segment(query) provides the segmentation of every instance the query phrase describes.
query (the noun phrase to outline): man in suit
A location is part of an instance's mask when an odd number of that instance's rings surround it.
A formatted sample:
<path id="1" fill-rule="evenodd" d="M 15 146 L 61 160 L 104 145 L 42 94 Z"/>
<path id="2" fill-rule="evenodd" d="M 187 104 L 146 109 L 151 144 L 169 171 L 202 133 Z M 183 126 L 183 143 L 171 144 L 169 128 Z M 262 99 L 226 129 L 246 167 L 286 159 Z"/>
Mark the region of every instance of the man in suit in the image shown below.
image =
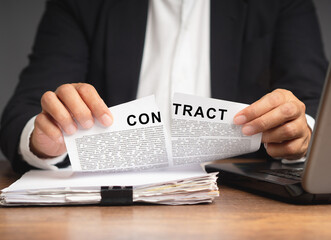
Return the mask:
<path id="1" fill-rule="evenodd" d="M 1 134 L 1 147 L 16 171 L 23 172 L 33 167 L 54 169 L 69 162 L 65 158 L 66 151 L 61 130 L 71 135 L 78 129 L 74 119 L 85 128 L 90 128 L 96 119 L 108 127 L 117 117 L 112 116 L 107 107 L 132 100 L 136 98 L 154 93 L 161 108 L 167 109 L 172 92 L 176 91 L 253 104 L 236 115 L 234 122 L 243 126 L 243 134 L 250 135 L 263 132 L 262 140 L 269 155 L 274 158 L 298 159 L 306 155 L 327 65 L 324 55 L 315 10 L 311 0 L 212 0 L 208 1 L 186 0 L 107 0 L 49 0 L 42 20 L 40 24 L 28 67 L 22 72 L 18 86 L 3 114 Z M 258 156 L 266 156 L 263 148 Z"/>

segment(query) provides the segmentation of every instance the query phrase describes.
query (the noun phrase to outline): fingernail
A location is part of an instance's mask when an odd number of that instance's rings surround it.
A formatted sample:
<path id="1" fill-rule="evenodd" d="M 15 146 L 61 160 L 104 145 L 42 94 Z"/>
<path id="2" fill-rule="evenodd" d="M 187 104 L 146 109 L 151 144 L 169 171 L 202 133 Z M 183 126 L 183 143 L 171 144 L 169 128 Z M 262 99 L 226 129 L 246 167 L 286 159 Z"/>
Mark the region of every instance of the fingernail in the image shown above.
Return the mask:
<path id="1" fill-rule="evenodd" d="M 88 129 L 92 127 L 94 124 L 95 123 L 91 120 L 88 120 L 82 124 L 83 127 Z"/>
<path id="2" fill-rule="evenodd" d="M 264 143 L 264 148 L 267 149 L 268 145 L 267 143 Z"/>
<path id="3" fill-rule="evenodd" d="M 250 136 L 256 133 L 255 128 L 252 126 L 246 126 L 242 128 L 242 133 L 247 136 Z"/>
<path id="4" fill-rule="evenodd" d="M 77 129 L 76 126 L 75 126 L 72 124 L 70 125 L 66 128 L 66 133 L 70 135 L 74 134 L 75 133 Z"/>
<path id="5" fill-rule="evenodd" d="M 113 122 L 112 118 L 108 115 L 106 114 L 104 114 L 101 118 L 101 120 L 102 124 L 106 126 L 110 126 Z"/>
<path id="6" fill-rule="evenodd" d="M 247 120 L 246 116 L 242 115 L 240 115 L 234 118 L 234 122 L 236 125 L 240 125 L 244 124 Z"/>

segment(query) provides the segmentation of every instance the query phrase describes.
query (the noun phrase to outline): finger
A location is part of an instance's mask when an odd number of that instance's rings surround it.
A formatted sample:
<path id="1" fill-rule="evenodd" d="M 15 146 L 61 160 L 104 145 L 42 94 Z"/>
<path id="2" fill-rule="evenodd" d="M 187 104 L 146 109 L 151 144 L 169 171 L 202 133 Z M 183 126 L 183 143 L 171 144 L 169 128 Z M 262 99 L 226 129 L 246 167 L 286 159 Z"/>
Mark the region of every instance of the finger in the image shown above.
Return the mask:
<path id="1" fill-rule="evenodd" d="M 91 111 L 94 117 L 105 126 L 110 126 L 113 122 L 113 118 L 108 108 L 104 102 L 99 95 L 94 87 L 88 84 L 77 84 L 75 86 L 77 90 L 77 91 L 83 100 Z"/>
<path id="2" fill-rule="evenodd" d="M 267 153 L 274 158 L 283 158 L 291 160 L 299 159 L 303 157 L 306 153 L 308 148 L 308 142 L 309 144 L 308 138 L 298 138 L 293 140 L 287 141 L 280 143 L 268 143 L 267 146 Z"/>
<path id="3" fill-rule="evenodd" d="M 234 119 L 234 123 L 240 125 L 244 124 L 263 115 L 268 112 L 286 102 L 286 94 L 283 93 L 284 90 L 277 89 L 270 93 L 264 96 L 260 99 L 244 109 L 235 115 Z"/>
<path id="4" fill-rule="evenodd" d="M 50 115 L 55 121 L 66 133 L 70 135 L 76 132 L 77 128 L 76 124 L 73 119 L 71 115 L 66 108 L 58 98 L 54 92 L 48 91 L 42 96 L 41 100 L 41 104 L 43 111 Z"/>
<path id="5" fill-rule="evenodd" d="M 38 131 L 40 130 L 42 132 L 48 137 L 56 143 L 63 144 L 63 137 L 62 132 L 56 124 L 57 123 L 54 123 L 50 117 L 50 116 L 45 113 L 41 113 L 36 117 L 35 122 L 35 130 Z"/>
<path id="6" fill-rule="evenodd" d="M 285 124 L 267 131 L 263 132 L 262 138 L 262 142 L 267 143 L 282 143 L 280 142 L 291 140 L 305 136 L 304 135 L 305 131 L 309 131 L 309 129 L 305 118 L 302 117 L 286 123 Z"/>
<path id="7" fill-rule="evenodd" d="M 34 129 L 31 135 L 30 142 L 30 149 L 34 154 L 40 158 L 48 158 L 58 156 L 66 152 L 66 148 L 64 142 L 61 130 L 49 115 L 44 113 L 42 113 L 37 116 L 34 126 Z"/>
<path id="8" fill-rule="evenodd" d="M 300 117 L 301 113 L 301 112 L 297 103 L 297 102 L 292 101 L 294 102 L 287 102 L 268 112 L 252 121 L 245 124 L 242 129 L 243 134 L 248 135 L 252 135 L 257 133 L 266 131 L 273 128 L 281 125 L 289 121 Z"/>
<path id="9" fill-rule="evenodd" d="M 79 123 L 83 128 L 90 128 L 94 125 L 94 120 L 92 114 L 90 110 L 81 97 L 78 93 L 75 87 L 71 84 L 65 84 L 61 86 L 55 91 L 55 92 L 61 101 L 73 116 Z"/>

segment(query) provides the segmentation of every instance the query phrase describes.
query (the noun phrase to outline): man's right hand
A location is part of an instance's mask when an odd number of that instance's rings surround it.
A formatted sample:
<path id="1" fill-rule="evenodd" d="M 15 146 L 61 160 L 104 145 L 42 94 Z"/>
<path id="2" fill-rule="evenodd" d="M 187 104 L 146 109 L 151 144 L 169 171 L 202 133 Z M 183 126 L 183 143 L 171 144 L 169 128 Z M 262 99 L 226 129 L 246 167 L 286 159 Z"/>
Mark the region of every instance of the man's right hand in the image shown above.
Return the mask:
<path id="1" fill-rule="evenodd" d="M 94 118 L 96 118 L 99 122 L 105 126 L 109 126 L 113 123 L 113 118 L 108 108 L 93 86 L 85 83 L 78 83 L 74 84 L 66 84 L 62 85 L 54 92 L 49 91 L 44 94 L 41 99 L 42 112 L 37 115 L 33 131 L 30 138 L 30 149 L 35 155 L 41 158 L 48 158 L 60 156 L 66 152 L 62 131 L 70 135 L 74 134 L 77 129 L 77 125 L 74 119 L 85 129 L 91 128 L 94 124 Z"/>

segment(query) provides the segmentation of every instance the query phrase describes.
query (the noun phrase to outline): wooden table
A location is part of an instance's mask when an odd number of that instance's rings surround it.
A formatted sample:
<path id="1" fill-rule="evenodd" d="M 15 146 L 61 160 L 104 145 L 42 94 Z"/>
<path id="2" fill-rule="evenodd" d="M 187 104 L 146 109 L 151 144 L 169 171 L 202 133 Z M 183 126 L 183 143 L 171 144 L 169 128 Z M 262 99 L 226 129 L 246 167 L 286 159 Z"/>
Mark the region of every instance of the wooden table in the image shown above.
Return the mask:
<path id="1" fill-rule="evenodd" d="M 30 207 L 0 208 L 0 240 L 13 239 L 75 239 L 79 240 L 86 239 L 168 239 L 268 239 L 331 239 L 331 205 L 305 206 L 292 205 L 268 199 L 220 185 L 220 197 L 212 204 L 188 206 L 151 206 L 147 205 L 116 207 L 85 206 L 79 207 Z M 11 170 L 8 163 L 0 161 L 0 189 L 4 188 L 18 178 Z"/>

